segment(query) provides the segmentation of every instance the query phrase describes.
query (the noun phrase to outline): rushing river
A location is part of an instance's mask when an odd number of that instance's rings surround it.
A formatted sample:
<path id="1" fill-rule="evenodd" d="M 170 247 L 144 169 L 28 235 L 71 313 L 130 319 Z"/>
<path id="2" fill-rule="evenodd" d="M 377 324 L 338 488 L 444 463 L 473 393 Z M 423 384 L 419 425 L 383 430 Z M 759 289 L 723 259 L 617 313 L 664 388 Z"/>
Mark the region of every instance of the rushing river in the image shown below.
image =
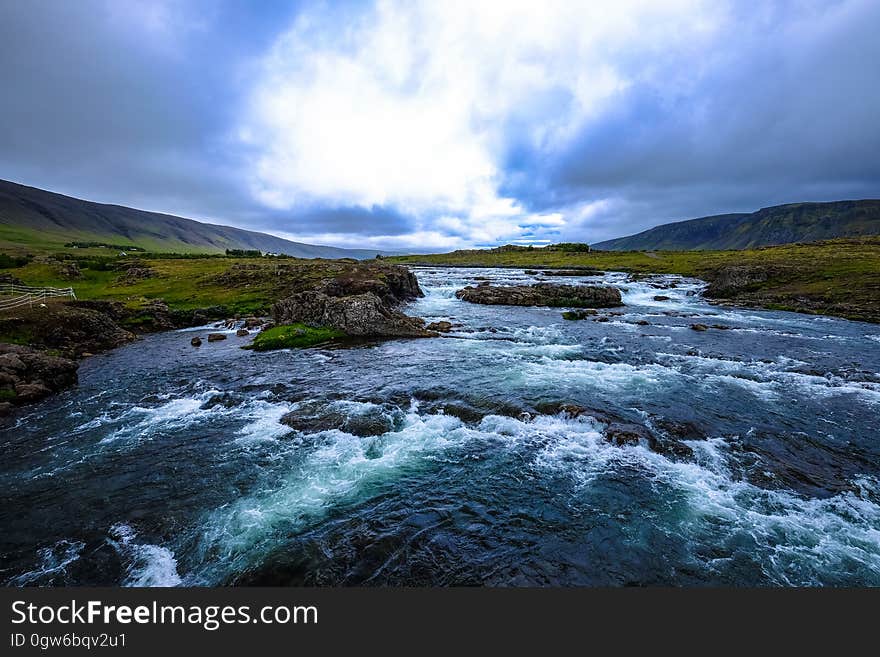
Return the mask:
<path id="1" fill-rule="evenodd" d="M 406 306 L 407 313 L 461 324 L 444 338 L 372 342 L 353 347 L 255 353 L 239 349 L 246 337 L 191 348 L 188 340 L 206 329 L 157 334 L 82 363 L 79 387 L 22 411 L 0 428 L 0 580 L 8 585 L 340 585 L 880 585 L 880 326 L 829 318 L 717 307 L 700 299 L 700 282 L 666 276 L 634 283 L 621 274 L 607 274 L 603 281 L 622 287 L 625 306 L 606 322 L 562 320 L 559 309 L 472 305 L 455 299 L 454 291 L 482 276 L 503 284 L 548 280 L 522 270 L 417 269 L 426 297 Z M 642 446 L 609 444 L 595 418 L 536 411 L 572 403 L 647 426 L 658 435 L 683 426 L 692 455 L 661 454 Z M 560 282 L 600 282 L 601 278 L 551 279 Z M 698 333 L 692 323 L 725 326 Z M 279 422 L 288 413 L 295 428 Z"/>

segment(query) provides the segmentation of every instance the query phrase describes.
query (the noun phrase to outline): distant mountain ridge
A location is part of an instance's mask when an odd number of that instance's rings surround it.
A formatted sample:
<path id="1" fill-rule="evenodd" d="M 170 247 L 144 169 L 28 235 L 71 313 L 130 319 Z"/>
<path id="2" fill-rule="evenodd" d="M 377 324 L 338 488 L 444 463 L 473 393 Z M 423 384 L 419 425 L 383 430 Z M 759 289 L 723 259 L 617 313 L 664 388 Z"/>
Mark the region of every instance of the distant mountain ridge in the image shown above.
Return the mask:
<path id="1" fill-rule="evenodd" d="M 710 216 L 661 225 L 634 235 L 600 242 L 592 245 L 595 250 L 721 250 L 743 249 L 799 242 L 810 242 L 838 238 L 880 235 L 880 199 L 827 202 L 809 202 L 788 204 L 764 208 L 752 213 L 735 213 Z"/>
<path id="2" fill-rule="evenodd" d="M 259 232 L 201 222 L 177 216 L 140 210 L 123 206 L 87 201 L 7 181 L 0 180 L 0 242 L 45 243 L 62 243 L 76 241 L 94 241 L 132 245 L 159 252 L 220 252 L 226 249 L 246 249 L 285 254 L 305 258 L 372 258 L 383 251 L 362 249 L 349 249 L 300 243 Z"/>

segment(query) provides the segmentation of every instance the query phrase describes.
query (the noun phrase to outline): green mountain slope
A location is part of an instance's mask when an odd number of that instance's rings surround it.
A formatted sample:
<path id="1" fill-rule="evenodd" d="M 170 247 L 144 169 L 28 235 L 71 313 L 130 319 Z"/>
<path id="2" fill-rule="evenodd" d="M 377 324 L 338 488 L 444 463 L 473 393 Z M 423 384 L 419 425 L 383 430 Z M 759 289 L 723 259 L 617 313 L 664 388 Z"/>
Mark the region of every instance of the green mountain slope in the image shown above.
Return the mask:
<path id="1" fill-rule="evenodd" d="M 593 248 L 601 250 L 716 250 L 743 249 L 800 242 L 809 242 L 839 238 L 880 235 L 880 200 L 855 200 L 823 203 L 798 203 L 764 208 L 754 213 L 717 215 L 662 225 L 634 235 L 593 244 Z"/>
<path id="2" fill-rule="evenodd" d="M 340 248 L 299 243 L 258 232 L 200 222 L 186 218 L 82 200 L 6 181 L 0 181 L 0 245 L 59 246 L 72 241 L 93 241 L 138 246 L 150 251 L 208 253 L 234 249 L 253 249 L 306 258 L 373 258 L 378 252 L 374 250 Z"/>

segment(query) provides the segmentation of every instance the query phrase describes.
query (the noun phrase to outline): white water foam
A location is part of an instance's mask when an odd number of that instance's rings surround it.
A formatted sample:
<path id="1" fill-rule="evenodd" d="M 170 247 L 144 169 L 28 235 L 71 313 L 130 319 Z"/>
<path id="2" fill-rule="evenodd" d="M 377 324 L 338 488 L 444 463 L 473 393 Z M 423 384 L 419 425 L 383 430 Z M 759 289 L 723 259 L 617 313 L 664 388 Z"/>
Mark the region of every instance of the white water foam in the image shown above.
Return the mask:
<path id="1" fill-rule="evenodd" d="M 127 574 L 121 585 L 128 587 L 169 587 L 181 585 L 182 580 L 177 571 L 177 563 L 173 552 L 169 549 L 158 545 L 138 543 L 135 541 L 137 534 L 130 526 L 124 523 L 117 523 L 110 528 L 112 542 L 122 556 L 127 562 Z"/>
<path id="2" fill-rule="evenodd" d="M 746 537 L 753 544 L 752 557 L 766 564 L 765 573 L 774 583 L 788 585 L 816 585 L 838 574 L 844 580 L 855 567 L 880 578 L 880 506 L 876 502 L 880 489 L 880 482 L 865 478 L 854 481 L 860 492 L 845 492 L 826 499 L 805 498 L 786 490 L 767 490 L 733 477 L 727 467 L 724 439 L 688 442 L 698 455 L 697 462 L 675 462 L 642 446 L 614 446 L 602 438 L 599 423 L 589 418 L 541 417 L 529 421 L 507 418 L 486 418 L 480 427 L 505 434 L 512 440 L 536 442 L 540 447 L 535 454 L 533 466 L 571 475 L 576 489 L 588 489 L 599 477 L 625 468 L 629 476 L 638 471 L 646 478 L 682 494 L 684 505 L 674 529 L 690 541 L 717 545 L 722 550 L 734 550 Z M 707 560 L 702 565 L 710 570 L 719 565 Z"/>
<path id="3" fill-rule="evenodd" d="M 13 586 L 20 586 L 37 585 L 47 582 L 56 576 L 64 574 L 68 566 L 80 558 L 81 553 L 85 546 L 84 542 L 64 539 L 51 546 L 38 549 L 36 554 L 38 559 L 37 568 L 12 578 L 8 583 Z"/>
<path id="4" fill-rule="evenodd" d="M 449 446 L 465 440 L 476 433 L 457 418 L 441 414 L 420 416 L 414 403 L 405 417 L 401 428 L 378 436 L 362 438 L 337 430 L 322 431 L 309 436 L 317 446 L 281 481 L 216 510 L 206 518 L 200 548 L 206 559 L 205 570 L 211 571 L 217 558 L 227 562 L 248 562 L 258 559 L 264 546 L 271 545 L 275 531 L 296 531 L 321 518 L 332 505 L 355 500 L 366 487 L 398 474 L 423 459 L 429 459 Z M 210 582 L 210 573 L 203 575 Z"/>

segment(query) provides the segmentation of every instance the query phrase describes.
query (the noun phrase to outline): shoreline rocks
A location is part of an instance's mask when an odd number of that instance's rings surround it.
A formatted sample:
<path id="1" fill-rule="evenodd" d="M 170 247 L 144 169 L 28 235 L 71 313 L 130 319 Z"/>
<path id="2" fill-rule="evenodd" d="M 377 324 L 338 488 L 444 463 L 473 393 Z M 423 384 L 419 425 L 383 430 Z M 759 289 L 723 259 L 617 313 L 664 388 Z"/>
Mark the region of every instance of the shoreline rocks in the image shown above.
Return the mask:
<path id="1" fill-rule="evenodd" d="M 76 361 L 47 354 L 43 351 L 29 347 L 0 343 L 0 417 L 7 415 L 18 406 L 36 402 L 54 393 L 76 384 L 78 379 L 77 374 L 78 365 Z"/>
<path id="2" fill-rule="evenodd" d="M 555 307 L 594 308 L 614 307 L 623 305 L 620 290 L 611 286 L 572 285 L 545 283 L 540 283 L 533 285 L 503 286 L 488 285 L 475 287 L 469 286 L 457 291 L 454 296 L 467 302 L 491 305 L 540 306 Z"/>

